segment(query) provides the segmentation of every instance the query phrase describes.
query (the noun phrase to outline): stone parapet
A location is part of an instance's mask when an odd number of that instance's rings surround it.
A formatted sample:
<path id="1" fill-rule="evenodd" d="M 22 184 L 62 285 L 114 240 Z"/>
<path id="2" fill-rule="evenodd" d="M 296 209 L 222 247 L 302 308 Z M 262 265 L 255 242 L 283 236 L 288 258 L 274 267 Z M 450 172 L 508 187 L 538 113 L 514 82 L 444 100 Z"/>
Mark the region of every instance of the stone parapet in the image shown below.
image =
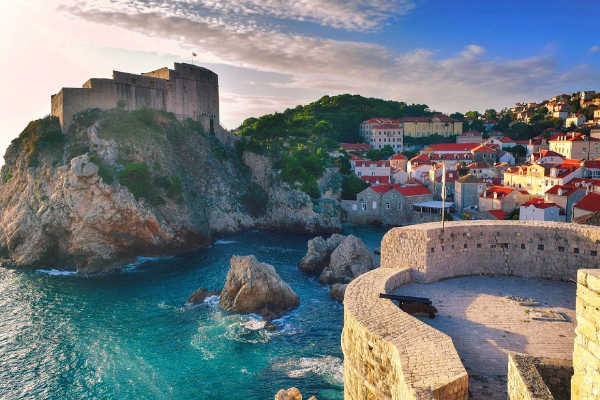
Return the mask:
<path id="1" fill-rule="evenodd" d="M 577 294 L 576 307 L 577 323 L 573 357 L 574 373 L 571 383 L 572 400 L 591 400 L 600 398 L 600 270 L 592 270 L 586 269 L 578 271 L 577 280 Z"/>
<path id="2" fill-rule="evenodd" d="M 344 354 L 344 388 L 346 400 L 371 399 L 402 399 L 419 400 L 440 399 L 459 400 L 468 399 L 468 377 L 450 337 L 402 311 L 389 300 L 379 298 L 379 293 L 392 291 L 403 284 L 411 281 L 410 270 L 395 270 L 378 268 L 363 275 L 353 281 L 346 290 L 344 306 L 344 329 L 342 335 L 342 347 Z"/>
<path id="3" fill-rule="evenodd" d="M 569 381 L 573 373 L 573 368 L 570 360 L 562 360 L 539 357 L 533 357 L 526 355 L 511 353 L 509 356 L 507 382 L 508 400 L 568 400 L 570 396 Z"/>

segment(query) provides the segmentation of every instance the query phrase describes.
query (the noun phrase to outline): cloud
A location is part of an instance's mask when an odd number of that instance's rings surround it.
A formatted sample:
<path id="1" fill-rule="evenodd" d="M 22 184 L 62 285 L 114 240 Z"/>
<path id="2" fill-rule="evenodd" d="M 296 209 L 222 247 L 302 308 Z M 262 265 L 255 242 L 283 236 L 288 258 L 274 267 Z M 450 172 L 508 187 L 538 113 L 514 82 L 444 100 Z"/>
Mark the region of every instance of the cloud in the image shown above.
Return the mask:
<path id="1" fill-rule="evenodd" d="M 117 7 L 122 10 L 140 12 L 159 12 L 164 15 L 173 16 L 197 17 L 201 18 L 211 13 L 217 14 L 229 22 L 234 21 L 236 17 L 243 17 L 247 22 L 247 17 L 268 17 L 285 20 L 309 22 L 324 26 L 355 31 L 369 31 L 377 29 L 387 21 L 409 13 L 416 6 L 412 0 L 298 0 L 294 1 L 286 0 L 176 0 L 169 2 L 157 0 L 104 0 L 91 0 L 86 3 L 98 7 L 113 8 Z"/>
<path id="2" fill-rule="evenodd" d="M 471 43 L 454 56 L 439 59 L 433 51 L 421 48 L 407 53 L 399 53 L 378 44 L 356 41 L 345 41 L 280 32 L 275 30 L 247 29 L 241 30 L 237 27 L 230 27 L 212 18 L 174 16 L 157 13 L 132 13 L 75 8 L 66 9 L 72 14 L 93 22 L 121 27 L 155 37 L 170 38 L 195 49 L 199 49 L 224 63 L 284 74 L 290 77 L 288 81 L 276 83 L 276 87 L 283 89 L 310 89 L 334 92 L 354 91 L 367 95 L 421 102 L 445 111 L 462 109 L 466 106 L 481 108 L 513 103 L 517 99 L 553 94 L 560 86 L 593 84 L 598 72 L 595 68 L 582 66 L 561 72 L 554 58 L 541 56 L 512 60 L 487 59 L 486 48 Z"/>
<path id="3" fill-rule="evenodd" d="M 593 54 L 599 52 L 600 52 L 600 45 L 594 45 L 589 48 L 588 53 Z"/>

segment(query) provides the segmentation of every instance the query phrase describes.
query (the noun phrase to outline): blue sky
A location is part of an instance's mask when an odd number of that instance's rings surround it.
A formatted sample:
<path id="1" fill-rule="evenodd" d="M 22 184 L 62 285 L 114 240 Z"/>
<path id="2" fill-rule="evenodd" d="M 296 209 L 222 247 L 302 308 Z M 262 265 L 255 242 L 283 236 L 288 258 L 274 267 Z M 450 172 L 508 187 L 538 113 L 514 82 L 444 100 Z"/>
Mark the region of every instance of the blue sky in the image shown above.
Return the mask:
<path id="1" fill-rule="evenodd" d="M 600 7 L 596 1 L 510 1 L 364 0 L 30 0 L 26 2 L 3 2 L 0 6 L 0 47 L 4 69 L 0 151 L 21 131 L 28 121 L 49 114 L 49 96 L 63 86 L 79 86 L 90 77 L 109 77 L 113 69 L 131 72 L 141 72 L 190 60 L 192 50 L 199 54 L 195 61 L 219 73 L 221 96 L 221 122 L 228 128 L 234 128 L 245 118 L 275 111 L 312 101 L 326 94 L 352 93 L 416 103 L 426 103 L 433 109 L 448 112 L 509 106 L 517 101 L 541 100 L 558 93 L 587 89 L 600 90 Z"/>

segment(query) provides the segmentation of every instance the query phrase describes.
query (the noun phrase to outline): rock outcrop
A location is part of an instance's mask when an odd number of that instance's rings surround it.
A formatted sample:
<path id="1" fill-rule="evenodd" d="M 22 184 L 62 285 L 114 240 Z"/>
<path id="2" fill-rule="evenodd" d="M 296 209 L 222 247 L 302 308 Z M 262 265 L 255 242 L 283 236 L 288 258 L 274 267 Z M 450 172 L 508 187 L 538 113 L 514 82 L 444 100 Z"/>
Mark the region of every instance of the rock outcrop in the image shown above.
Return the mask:
<path id="1" fill-rule="evenodd" d="M 219 304 L 223 310 L 245 314 L 250 313 L 258 313 L 268 320 L 276 318 L 299 305 L 299 299 L 289 285 L 282 280 L 271 265 L 259 262 L 255 256 L 234 256 L 231 259 L 225 285 L 221 293 Z"/>
<path id="2" fill-rule="evenodd" d="M 19 267 L 49 266 L 76 270 L 83 274 L 105 273 L 128 262 L 138 255 L 159 256 L 192 250 L 210 245 L 214 236 L 234 233 L 253 228 L 278 229 L 319 233 L 340 230 L 339 215 L 319 213 L 306 193 L 289 188 L 275 179 L 268 159 L 248 152 L 241 159 L 234 150 L 192 123 L 177 121 L 172 115 L 157 111 L 89 110 L 75 117 L 68 132 L 62 133 L 56 119 L 51 117 L 32 122 L 8 148 L 0 175 L 0 257 Z M 250 212 L 252 186 L 255 181 L 265 187 L 260 212 Z"/>
<path id="3" fill-rule="evenodd" d="M 358 276 L 374 268 L 375 264 L 371 252 L 360 239 L 353 235 L 348 235 L 336 249 L 332 252 L 329 265 L 323 270 L 319 277 L 319 282 L 327 284 L 342 283 L 348 283 Z"/>
<path id="4" fill-rule="evenodd" d="M 298 264 L 298 268 L 305 273 L 315 275 L 320 274 L 327 265 L 329 265 L 331 254 L 345 238 L 345 235 L 334 234 L 326 240 L 322 237 L 318 236 L 308 241 L 307 246 L 307 254 L 302 258 Z"/>
<path id="5" fill-rule="evenodd" d="M 302 400 L 302 395 L 300 391 L 296 387 L 292 387 L 286 390 L 282 389 L 276 394 L 274 399 L 277 400 Z M 308 400 L 318 400 L 315 396 L 311 396 Z"/>
<path id="6" fill-rule="evenodd" d="M 208 297 L 214 296 L 220 294 L 220 291 L 216 290 L 214 291 L 210 291 L 204 288 L 198 288 L 193 294 L 188 297 L 187 302 L 193 304 L 197 304 L 201 303 Z"/>
<path id="7" fill-rule="evenodd" d="M 330 297 L 342 303 L 343 303 L 344 299 L 345 292 L 347 285 L 347 284 L 336 283 L 330 286 Z"/>

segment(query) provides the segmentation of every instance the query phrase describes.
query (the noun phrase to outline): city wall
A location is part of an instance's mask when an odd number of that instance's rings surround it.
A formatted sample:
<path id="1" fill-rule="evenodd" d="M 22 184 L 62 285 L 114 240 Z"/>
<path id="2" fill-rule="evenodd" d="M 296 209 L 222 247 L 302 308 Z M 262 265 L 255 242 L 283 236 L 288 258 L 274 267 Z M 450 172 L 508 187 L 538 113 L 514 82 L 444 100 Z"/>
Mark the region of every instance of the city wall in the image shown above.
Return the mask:
<path id="1" fill-rule="evenodd" d="M 168 111 L 174 113 L 178 119 L 182 120 L 188 118 L 201 121 L 205 130 L 215 132 L 220 130 L 219 119 L 219 105 L 218 76 L 210 70 L 198 66 L 176 62 L 174 70 L 165 68 L 141 74 L 133 74 L 114 71 L 112 79 L 101 79 L 93 78 L 84 83 L 83 88 L 63 88 L 56 94 L 51 97 L 51 114 L 58 117 L 63 130 L 67 131 L 76 113 L 91 108 L 109 109 L 114 108 L 120 103 L 126 110 L 134 110 L 145 108 Z"/>
<path id="2" fill-rule="evenodd" d="M 379 293 L 388 293 L 400 286 L 412 281 L 427 283 L 458 276 L 482 274 L 545 278 L 559 280 L 576 280 L 578 268 L 599 268 L 600 230 L 596 227 L 546 222 L 496 221 L 460 221 L 446 223 L 444 230 L 439 222 L 392 229 L 384 237 L 381 244 L 381 267 L 357 278 L 348 285 L 344 300 L 344 327 L 342 335 L 342 349 L 344 353 L 344 380 L 345 400 L 372 399 L 447 400 L 468 399 L 468 377 L 450 337 L 402 311 L 389 300 L 379 298 Z M 573 399 L 596 398 L 600 389 L 600 346 L 597 342 L 600 329 L 600 282 L 589 278 L 589 272 L 585 277 L 586 287 L 578 289 L 577 311 L 578 319 L 577 338 L 574 355 Z M 559 388 L 558 375 L 564 380 L 566 366 L 539 362 L 536 371 L 548 377 Z M 513 391 L 526 399 L 527 394 L 516 379 L 512 379 Z M 592 308 L 586 306 L 584 311 L 581 295 Z M 591 294 L 590 281 L 597 291 Z M 586 312 L 587 318 L 578 316 L 582 312 Z M 580 272 L 579 285 L 583 279 Z"/>

